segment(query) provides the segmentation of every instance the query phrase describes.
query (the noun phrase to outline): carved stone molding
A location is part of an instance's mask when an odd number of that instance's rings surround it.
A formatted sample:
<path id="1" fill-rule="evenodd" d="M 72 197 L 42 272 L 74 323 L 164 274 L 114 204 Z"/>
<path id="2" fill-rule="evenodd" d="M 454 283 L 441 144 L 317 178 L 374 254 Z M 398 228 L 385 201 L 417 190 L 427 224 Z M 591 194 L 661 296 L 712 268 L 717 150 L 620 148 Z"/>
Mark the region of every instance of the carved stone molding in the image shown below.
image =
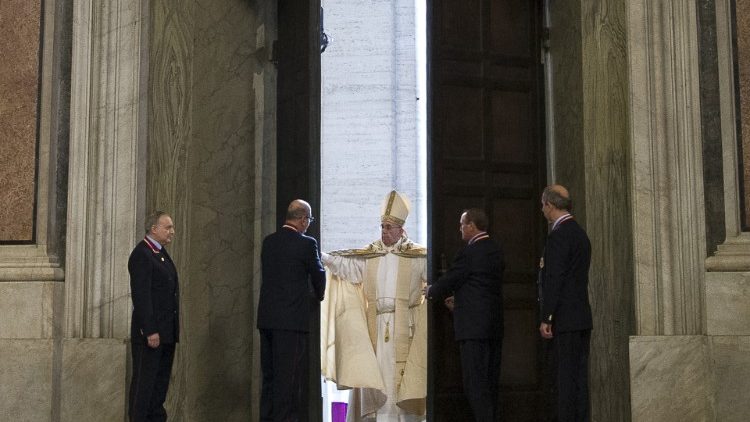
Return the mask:
<path id="1" fill-rule="evenodd" d="M 84 0 L 75 2 L 73 24 L 70 160 L 66 276 L 66 308 L 64 336 L 78 338 L 127 338 L 130 306 L 127 261 L 130 251 L 143 232 L 139 223 L 144 201 L 145 160 L 144 111 L 145 101 L 141 100 L 144 80 L 143 61 L 144 36 L 147 25 L 141 0 L 116 0 L 104 2 Z"/>
<path id="2" fill-rule="evenodd" d="M 736 119 L 735 77 L 734 72 L 733 45 L 732 24 L 733 20 L 730 0 L 716 0 L 716 27 L 719 79 L 721 126 L 724 180 L 725 218 L 726 239 L 724 244 L 718 246 L 716 254 L 706 260 L 706 271 L 750 271 L 750 233 L 741 233 L 740 212 L 738 146 Z"/>
<path id="3" fill-rule="evenodd" d="M 694 2 L 667 0 L 636 0 L 628 3 L 628 62 L 630 86 L 630 123 L 632 143 L 632 167 L 636 321 L 636 334 L 643 335 L 701 334 L 704 330 L 703 301 L 705 244 L 700 117 L 699 74 L 697 16 Z"/>

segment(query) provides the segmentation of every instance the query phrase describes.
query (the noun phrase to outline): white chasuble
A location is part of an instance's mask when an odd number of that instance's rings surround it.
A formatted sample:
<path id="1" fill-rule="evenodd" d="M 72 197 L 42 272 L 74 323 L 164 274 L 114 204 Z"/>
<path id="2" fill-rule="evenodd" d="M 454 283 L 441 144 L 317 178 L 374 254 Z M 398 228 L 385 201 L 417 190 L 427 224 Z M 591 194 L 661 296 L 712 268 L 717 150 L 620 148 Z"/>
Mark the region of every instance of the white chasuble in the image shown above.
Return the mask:
<path id="1" fill-rule="evenodd" d="M 420 421 L 425 419 L 426 378 L 426 304 L 421 292 L 426 281 L 426 252 L 424 248 L 403 238 L 390 249 L 378 241 L 361 250 L 338 251 L 324 257 L 328 278 L 326 298 L 321 306 L 321 364 L 323 375 L 338 384 L 340 388 L 353 388 L 346 420 Z"/>

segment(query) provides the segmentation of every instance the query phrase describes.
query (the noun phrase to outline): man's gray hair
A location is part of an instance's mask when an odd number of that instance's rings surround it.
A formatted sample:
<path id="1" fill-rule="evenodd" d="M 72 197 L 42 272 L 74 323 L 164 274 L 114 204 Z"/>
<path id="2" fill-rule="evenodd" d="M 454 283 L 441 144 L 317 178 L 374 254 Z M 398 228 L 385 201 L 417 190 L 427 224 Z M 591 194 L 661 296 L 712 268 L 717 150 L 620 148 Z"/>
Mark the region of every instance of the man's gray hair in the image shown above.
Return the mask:
<path id="1" fill-rule="evenodd" d="M 544 189 L 542 196 L 542 202 L 551 204 L 551 205 L 560 210 L 571 211 L 572 207 L 572 201 L 569 197 L 563 196 L 555 186 L 549 186 Z"/>
<path id="2" fill-rule="evenodd" d="M 145 233 L 149 233 L 152 227 L 158 225 L 159 220 L 163 215 L 169 215 L 166 211 L 156 210 L 147 216 L 145 222 Z"/>

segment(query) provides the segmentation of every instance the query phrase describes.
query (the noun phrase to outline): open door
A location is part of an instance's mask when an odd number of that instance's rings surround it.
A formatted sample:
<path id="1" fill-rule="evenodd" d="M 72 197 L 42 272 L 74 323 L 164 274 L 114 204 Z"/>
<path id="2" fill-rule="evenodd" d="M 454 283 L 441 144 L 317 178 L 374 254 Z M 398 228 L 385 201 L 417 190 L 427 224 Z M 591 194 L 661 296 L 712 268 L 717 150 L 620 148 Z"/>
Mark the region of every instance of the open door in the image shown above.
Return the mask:
<path id="1" fill-rule="evenodd" d="M 546 227 L 540 212 L 539 197 L 545 183 L 544 101 L 543 67 L 540 61 L 542 22 L 542 0 L 507 1 L 503 0 L 436 0 L 428 4 L 428 65 L 430 100 L 428 131 L 430 229 L 431 279 L 436 279 L 451 262 L 461 243 L 459 232 L 459 217 L 463 208 L 482 207 L 489 213 L 491 236 L 500 241 L 505 251 L 504 298 L 505 329 L 500 399 L 504 421 L 544 421 L 549 398 L 544 388 L 542 344 L 537 330 L 536 269 Z M 453 334 L 452 317 L 442 304 L 433 304 L 430 310 L 428 413 L 431 421 L 469 420 L 471 413 L 463 394 L 459 353 Z"/>
<path id="2" fill-rule="evenodd" d="M 320 205 L 320 0 L 285 0 L 278 2 L 278 40 L 274 48 L 278 65 L 277 152 L 277 221 L 279 225 L 283 224 L 285 211 L 291 201 L 298 198 L 305 199 L 310 203 L 315 216 L 319 215 Z M 322 417 L 320 382 L 319 317 L 319 303 L 314 300 L 311 308 L 309 348 L 309 377 L 305 391 L 309 409 L 306 421 L 320 421 Z M 307 233 L 320 241 L 319 224 L 312 224 Z"/>

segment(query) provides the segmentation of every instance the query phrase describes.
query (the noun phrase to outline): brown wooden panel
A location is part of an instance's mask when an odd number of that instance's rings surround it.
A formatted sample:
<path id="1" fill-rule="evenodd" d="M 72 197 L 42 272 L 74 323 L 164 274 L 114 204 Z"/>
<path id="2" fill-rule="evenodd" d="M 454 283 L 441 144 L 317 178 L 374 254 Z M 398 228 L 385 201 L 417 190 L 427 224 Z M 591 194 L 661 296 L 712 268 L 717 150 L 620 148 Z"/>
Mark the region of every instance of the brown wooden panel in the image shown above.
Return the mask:
<path id="1" fill-rule="evenodd" d="M 483 70 L 481 60 L 472 61 L 458 60 L 445 60 L 445 64 L 441 70 L 442 72 L 441 78 L 445 80 L 461 80 L 468 77 L 475 78 L 481 78 Z"/>
<path id="2" fill-rule="evenodd" d="M 536 43 L 533 38 L 532 27 L 535 17 L 532 11 L 535 2 L 531 0 L 519 0 L 515 1 L 501 0 L 492 0 L 490 4 L 491 52 L 507 56 L 531 57 L 532 53 L 532 46 Z"/>
<path id="3" fill-rule="evenodd" d="M 534 115 L 530 111 L 530 95 L 526 92 L 515 92 L 494 90 L 492 94 L 492 117 L 493 160 L 518 163 L 531 163 L 537 147 L 530 135 L 534 132 L 533 123 L 528 120 Z"/>
<path id="4" fill-rule="evenodd" d="M 529 177 L 528 172 L 520 172 L 516 173 L 506 172 L 493 172 L 491 181 L 494 185 L 508 187 L 531 192 L 535 189 L 532 178 Z"/>
<path id="5" fill-rule="evenodd" d="M 539 365 L 537 353 L 539 341 L 537 331 L 533 328 L 536 324 L 536 311 L 532 309 L 516 309 L 510 310 L 506 309 L 504 313 L 504 321 L 505 325 L 502 366 L 501 373 L 501 382 L 506 388 L 534 390 L 538 387 L 539 377 Z"/>
<path id="6" fill-rule="evenodd" d="M 495 63 L 490 65 L 487 73 L 489 77 L 495 80 L 507 82 L 511 86 L 531 86 L 534 82 L 528 79 L 534 74 L 529 72 L 529 63 L 525 61 L 518 63 L 506 60 L 502 63 Z"/>
<path id="7" fill-rule="evenodd" d="M 448 0 L 441 0 L 437 2 L 441 11 L 436 16 L 440 16 L 440 30 L 436 32 L 439 36 L 438 39 L 442 48 L 464 50 L 480 50 L 481 42 L 480 24 L 481 15 L 480 0 L 466 0 L 462 1 Z"/>
<path id="8" fill-rule="evenodd" d="M 442 123 L 441 127 L 443 146 L 448 158 L 482 158 L 483 154 L 483 91 L 477 88 L 461 86 L 445 86 L 441 96 L 444 106 L 441 115 Z"/>
<path id="9" fill-rule="evenodd" d="M 515 272 L 523 272 L 535 268 L 535 263 L 540 252 L 538 242 L 534 241 L 538 231 L 539 209 L 536 205 L 538 201 L 534 199 L 512 199 L 502 198 L 493 201 L 491 226 L 498 239 L 505 245 L 504 251 L 507 274 L 505 278 L 506 282 L 516 282 L 509 276 Z"/>

